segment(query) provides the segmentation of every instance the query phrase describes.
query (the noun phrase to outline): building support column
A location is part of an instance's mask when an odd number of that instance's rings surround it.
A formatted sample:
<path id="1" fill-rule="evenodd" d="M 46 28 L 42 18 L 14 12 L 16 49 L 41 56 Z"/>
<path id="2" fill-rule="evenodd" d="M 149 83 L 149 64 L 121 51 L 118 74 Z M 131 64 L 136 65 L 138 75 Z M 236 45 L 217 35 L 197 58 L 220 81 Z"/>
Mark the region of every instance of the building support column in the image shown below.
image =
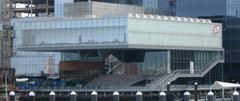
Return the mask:
<path id="1" fill-rule="evenodd" d="M 171 72 L 171 51 L 169 49 L 167 52 L 167 73 L 170 74 Z"/>
<path id="2" fill-rule="evenodd" d="M 49 0 L 46 0 L 46 16 L 50 15 L 49 14 L 49 10 L 48 12 L 49 8 Z"/>
<path id="3" fill-rule="evenodd" d="M 31 0 L 30 3 L 31 3 L 30 6 L 31 6 L 30 9 L 31 10 L 30 13 L 30 17 L 33 17 L 33 0 Z"/>

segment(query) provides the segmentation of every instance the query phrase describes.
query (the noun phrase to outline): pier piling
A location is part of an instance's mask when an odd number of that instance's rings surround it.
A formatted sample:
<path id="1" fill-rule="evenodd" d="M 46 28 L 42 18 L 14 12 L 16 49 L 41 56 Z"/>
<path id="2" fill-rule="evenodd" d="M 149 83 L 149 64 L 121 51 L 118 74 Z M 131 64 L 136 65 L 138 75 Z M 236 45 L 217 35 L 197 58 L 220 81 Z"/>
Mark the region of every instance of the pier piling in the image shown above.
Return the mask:
<path id="1" fill-rule="evenodd" d="M 15 92 L 11 91 L 9 94 L 10 98 L 10 101 L 15 101 Z"/>
<path id="2" fill-rule="evenodd" d="M 160 92 L 159 97 L 159 101 L 166 101 L 166 93 L 162 92 Z"/>
<path id="3" fill-rule="evenodd" d="M 76 99 L 77 93 L 74 91 L 73 90 L 70 94 L 70 101 L 76 101 Z"/>
<path id="4" fill-rule="evenodd" d="M 209 93 L 208 91 L 207 97 L 207 101 L 215 101 L 215 97 L 213 92 L 211 90 Z"/>
<path id="5" fill-rule="evenodd" d="M 55 101 L 56 99 L 56 98 L 55 94 L 56 96 L 55 92 L 51 91 L 49 94 L 49 101 Z"/>
<path id="6" fill-rule="evenodd" d="M 194 83 L 194 97 L 195 101 L 198 101 L 198 83 Z"/>
<path id="7" fill-rule="evenodd" d="M 190 93 L 189 92 L 185 92 L 184 95 L 184 101 L 190 101 Z"/>
<path id="8" fill-rule="evenodd" d="M 142 101 L 142 94 L 143 96 L 142 92 L 138 91 L 136 94 L 136 101 Z"/>
<path id="9" fill-rule="evenodd" d="M 30 91 L 29 96 L 29 101 L 35 101 L 35 93 L 32 91 Z"/>
<path id="10" fill-rule="evenodd" d="M 233 98 L 232 96 L 233 101 L 239 101 L 239 94 L 236 90 L 233 94 Z"/>
<path id="11" fill-rule="evenodd" d="M 170 82 L 168 82 L 167 85 L 167 95 L 170 95 Z"/>
<path id="12" fill-rule="evenodd" d="M 91 94 L 91 101 L 98 101 L 98 95 L 96 91 L 93 91 Z"/>
<path id="13" fill-rule="evenodd" d="M 113 101 L 119 101 L 119 92 L 115 91 L 113 94 Z"/>

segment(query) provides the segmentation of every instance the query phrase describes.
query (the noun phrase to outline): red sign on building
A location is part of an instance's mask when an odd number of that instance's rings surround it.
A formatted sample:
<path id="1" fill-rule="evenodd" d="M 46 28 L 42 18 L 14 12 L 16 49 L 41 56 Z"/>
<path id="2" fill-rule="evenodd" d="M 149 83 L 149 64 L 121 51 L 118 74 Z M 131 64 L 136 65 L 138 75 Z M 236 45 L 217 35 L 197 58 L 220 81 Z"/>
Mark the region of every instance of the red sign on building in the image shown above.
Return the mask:
<path id="1" fill-rule="evenodd" d="M 222 32 L 222 28 L 221 25 L 215 25 L 213 28 L 213 34 L 218 34 Z"/>

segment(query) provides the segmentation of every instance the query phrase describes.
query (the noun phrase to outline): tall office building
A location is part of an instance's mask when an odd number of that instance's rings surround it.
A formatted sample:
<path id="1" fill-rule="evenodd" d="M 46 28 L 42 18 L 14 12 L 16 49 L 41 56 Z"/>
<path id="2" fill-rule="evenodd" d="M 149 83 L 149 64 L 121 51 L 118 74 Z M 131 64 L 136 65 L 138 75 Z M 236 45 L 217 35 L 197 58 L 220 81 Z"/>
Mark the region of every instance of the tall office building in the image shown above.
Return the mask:
<path id="1" fill-rule="evenodd" d="M 237 43 L 240 43 L 240 26 L 239 28 L 240 22 L 240 13 L 239 15 L 240 7 L 240 1 L 238 0 L 176 0 L 175 2 L 175 6 L 176 16 L 188 17 L 205 18 L 210 19 L 215 22 L 223 23 L 223 46 L 225 50 L 225 54 L 224 73 L 225 81 L 230 81 L 232 82 L 238 80 L 237 82 L 240 82 L 239 80 L 240 76 L 238 72 L 235 71 L 240 71 L 240 45 Z M 159 8 L 162 9 L 171 9 L 167 6 L 167 3 L 171 2 L 173 0 L 158 0 Z"/>
<path id="2" fill-rule="evenodd" d="M 176 3 L 176 15 L 179 16 L 199 17 L 204 16 L 239 16 L 240 6 L 239 7 L 240 1 L 238 0 L 178 0 Z"/>
<path id="3" fill-rule="evenodd" d="M 176 0 L 143 0 L 143 7 L 147 9 L 158 9 L 158 11 L 163 12 L 168 12 L 167 16 L 168 15 L 174 16 L 176 12 Z"/>

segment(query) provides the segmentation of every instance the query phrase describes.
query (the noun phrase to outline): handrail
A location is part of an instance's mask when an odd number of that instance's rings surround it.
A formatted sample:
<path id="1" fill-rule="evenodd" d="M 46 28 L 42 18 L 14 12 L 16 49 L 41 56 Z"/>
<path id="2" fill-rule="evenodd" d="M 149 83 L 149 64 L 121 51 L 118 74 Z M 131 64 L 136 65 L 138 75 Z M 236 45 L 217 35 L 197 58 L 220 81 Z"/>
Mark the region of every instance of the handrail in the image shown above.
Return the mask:
<path id="1" fill-rule="evenodd" d="M 114 70 L 119 66 L 122 64 L 120 63 L 116 64 L 112 69 L 111 67 L 111 70 L 107 72 L 110 73 Z"/>
<path id="2" fill-rule="evenodd" d="M 177 70 L 175 71 L 170 74 L 165 78 L 158 80 L 156 81 L 161 84 L 161 83 L 169 78 L 176 73 L 180 71 L 181 70 Z M 152 87 L 154 84 L 151 84 Z M 155 81 L 154 83 L 156 83 Z M 159 81 L 161 82 L 158 82 Z"/>
<path id="3" fill-rule="evenodd" d="M 209 66 L 217 60 L 222 59 L 221 55 L 220 57 L 218 56 L 212 60 L 208 63 L 202 68 L 201 67 L 201 71 L 200 69 L 201 73 L 205 70 L 209 68 L 206 68 Z"/>
<path id="4" fill-rule="evenodd" d="M 115 61 L 118 63 L 112 67 L 107 73 L 108 75 L 110 73 L 115 69 L 122 64 L 121 61 Z"/>
<path id="5" fill-rule="evenodd" d="M 183 75 L 181 74 L 190 74 L 190 71 L 185 69 L 186 70 L 176 70 L 174 71 L 165 78 L 163 79 L 158 80 L 159 82 L 157 83 L 161 85 L 163 82 L 166 82 L 166 80 L 171 81 L 173 81 L 170 79 L 175 79 L 181 76 Z M 212 66 L 212 62 L 213 63 L 220 59 L 223 59 L 222 56 L 217 56 L 214 58 L 209 62 L 202 68 L 200 68 L 202 69 L 198 71 L 200 72 L 197 72 L 194 74 L 191 75 L 199 75 L 200 73 L 201 77 L 203 72 L 204 74 L 205 69 L 206 71 L 211 64 Z M 155 88 L 158 86 L 155 84 L 150 85 L 155 87 L 153 88 Z M 159 86 L 162 87 L 166 85 L 162 85 L 163 86 Z"/>

